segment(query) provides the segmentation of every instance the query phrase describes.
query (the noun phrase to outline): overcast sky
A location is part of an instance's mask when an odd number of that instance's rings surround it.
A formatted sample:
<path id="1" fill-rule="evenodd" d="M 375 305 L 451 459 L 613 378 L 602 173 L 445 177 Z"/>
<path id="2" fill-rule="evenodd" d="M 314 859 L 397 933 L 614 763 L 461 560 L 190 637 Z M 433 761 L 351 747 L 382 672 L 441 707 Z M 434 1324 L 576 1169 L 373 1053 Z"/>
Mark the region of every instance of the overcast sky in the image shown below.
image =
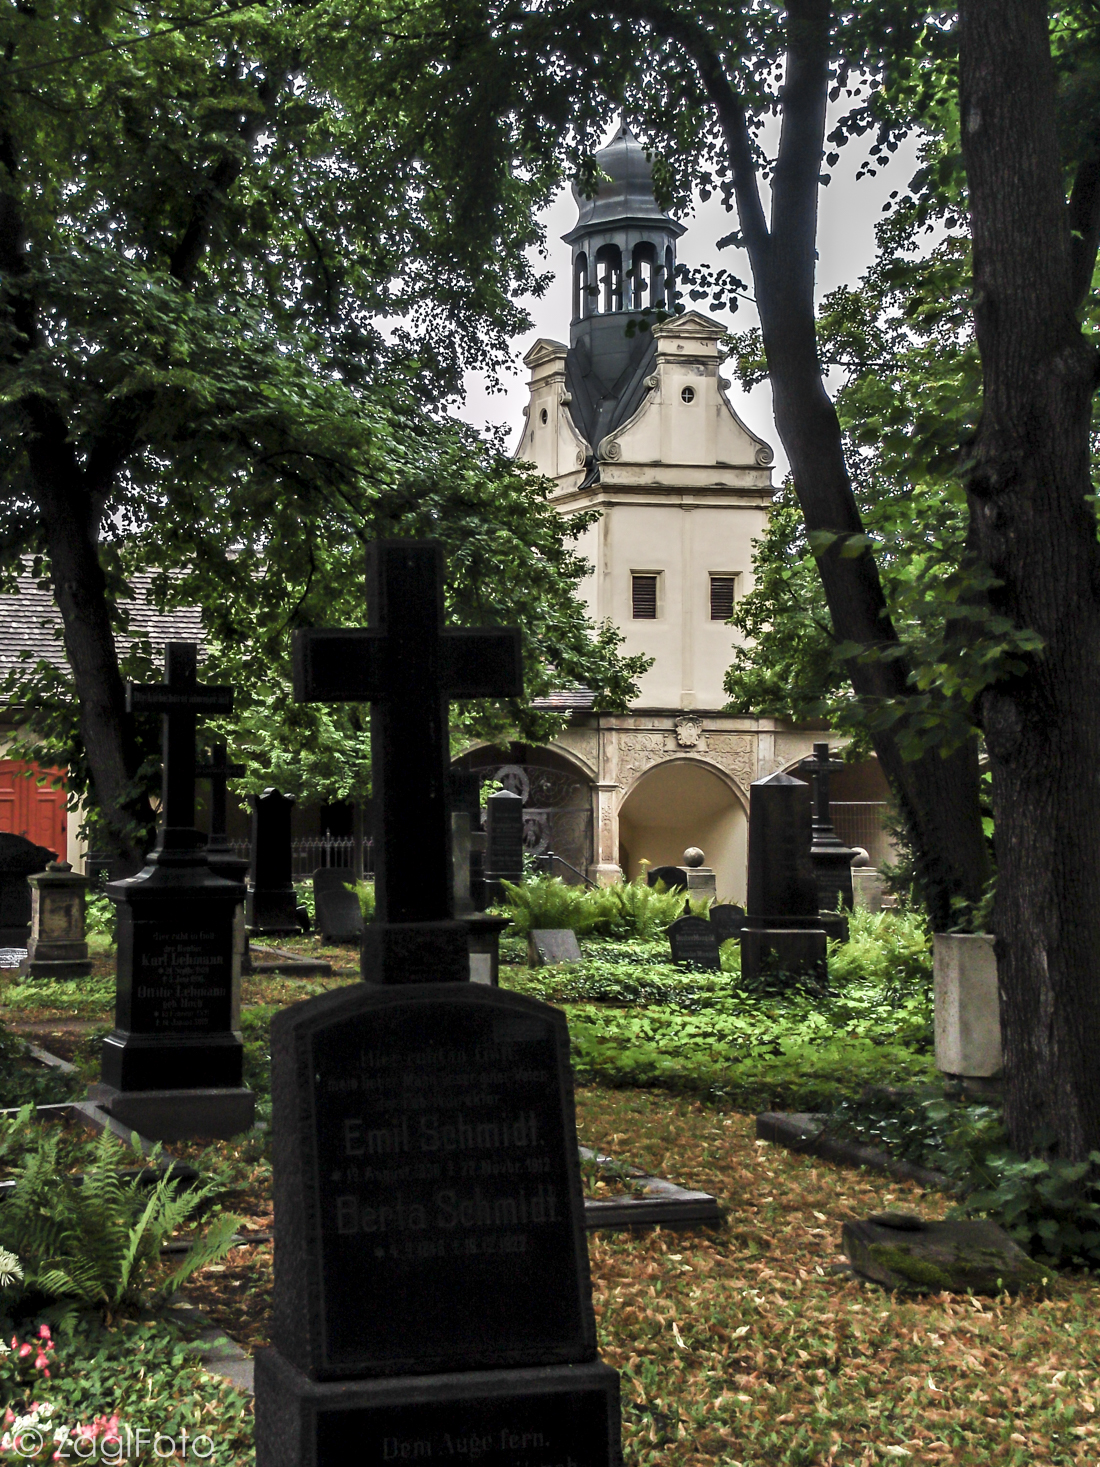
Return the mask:
<path id="1" fill-rule="evenodd" d="M 916 139 L 908 139 L 875 178 L 854 179 L 866 150 L 857 140 L 846 147 L 828 185 L 820 191 L 818 298 L 844 283 L 855 283 L 874 259 L 875 249 L 874 229 L 890 192 L 904 190 L 916 166 Z M 504 394 L 488 394 L 481 374 L 467 375 L 467 400 L 458 415 L 480 428 L 490 423 L 507 425 L 510 445 L 515 446 L 528 394 L 521 358 L 539 336 L 568 342 L 571 304 L 569 247 L 559 237 L 573 226 L 578 213 L 571 192 L 566 188 L 544 215 L 549 259 L 541 267 L 552 270 L 555 278 L 542 299 L 525 298 L 523 302 L 534 323 L 531 331 L 515 342 L 515 367 Z M 694 214 L 680 219 L 688 228 L 678 245 L 678 260 L 692 266 L 702 263 L 729 269 L 752 285 L 746 254 L 730 249 L 716 251 L 715 242 L 736 227 L 736 216 L 725 211 L 717 195 L 704 204 L 697 201 Z M 765 383 L 746 395 L 735 381 L 729 394 L 737 412 L 751 430 L 773 445 L 776 452 L 775 482 L 780 484 L 788 466 L 772 420 L 770 385 Z M 717 313 L 733 330 L 742 331 L 758 323 L 754 306 L 742 301 L 735 315 Z"/>

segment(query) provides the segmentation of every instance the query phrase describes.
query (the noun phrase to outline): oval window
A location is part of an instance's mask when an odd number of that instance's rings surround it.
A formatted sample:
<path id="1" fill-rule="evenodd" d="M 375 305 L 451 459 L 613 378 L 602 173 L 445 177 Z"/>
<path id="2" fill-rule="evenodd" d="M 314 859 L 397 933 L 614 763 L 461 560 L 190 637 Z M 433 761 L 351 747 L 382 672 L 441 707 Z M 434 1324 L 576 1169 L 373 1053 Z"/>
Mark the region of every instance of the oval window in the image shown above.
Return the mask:
<path id="1" fill-rule="evenodd" d="M 544 408 L 541 410 L 540 419 L 542 424 L 547 424 L 548 420 L 548 410 Z"/>
<path id="2" fill-rule="evenodd" d="M 682 400 L 685 404 L 689 404 L 694 401 L 695 395 L 694 389 L 690 386 L 687 386 L 682 389 L 681 396 Z"/>

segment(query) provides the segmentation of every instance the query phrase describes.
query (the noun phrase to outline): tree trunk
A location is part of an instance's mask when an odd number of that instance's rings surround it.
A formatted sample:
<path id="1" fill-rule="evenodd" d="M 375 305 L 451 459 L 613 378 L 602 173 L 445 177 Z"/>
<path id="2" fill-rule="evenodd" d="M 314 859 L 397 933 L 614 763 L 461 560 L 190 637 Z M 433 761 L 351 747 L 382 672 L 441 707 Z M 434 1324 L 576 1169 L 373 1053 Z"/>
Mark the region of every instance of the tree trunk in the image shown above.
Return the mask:
<path id="1" fill-rule="evenodd" d="M 983 718 L 992 769 L 998 871 L 995 925 L 1006 1074 L 1005 1122 L 1015 1148 L 1025 1151 L 1053 1147 L 1060 1156 L 1080 1160 L 1100 1145 L 1100 557 L 1089 469 L 1089 433 L 1098 362 L 1077 321 L 1073 249 L 1055 117 L 1055 88 L 1046 5 L 1040 0 L 962 0 L 960 31 L 960 115 L 974 251 L 975 318 L 984 376 L 983 409 L 968 475 L 972 544 L 1003 584 L 992 592 L 994 608 L 1045 640 L 1024 674 L 997 684 L 983 698 Z"/>
<path id="2" fill-rule="evenodd" d="M 819 176 L 822 163 L 830 58 L 831 0 L 789 0 L 786 71 L 782 93 L 782 134 L 773 180 L 771 225 L 765 221 L 744 109 L 705 31 L 658 7 L 646 12 L 692 55 L 703 85 L 715 106 L 727 145 L 743 238 L 750 258 L 778 432 L 786 450 L 807 529 L 846 537 L 862 534 L 862 524 L 845 463 L 840 425 L 823 383 L 817 346 L 814 294 Z M 902 758 L 896 727 L 873 732 L 872 744 L 893 789 L 912 842 L 917 872 L 933 926 L 940 930 L 953 924 L 981 899 L 988 876 L 988 859 L 981 823 L 976 747 L 974 741 L 944 758 L 934 750 L 913 761 Z M 840 540 L 816 559 L 837 638 L 883 649 L 899 647 L 873 556 L 865 549 L 855 557 L 842 555 Z M 871 701 L 904 700 L 911 694 L 908 659 L 901 655 L 867 662 L 852 659 L 847 666 L 855 693 Z"/>
<path id="3" fill-rule="evenodd" d="M 80 730 L 99 808 L 114 846 L 127 869 L 140 869 L 154 817 L 147 796 L 133 783 L 140 763 L 115 648 L 105 577 L 97 551 L 100 513 L 97 502 L 87 493 L 80 470 L 49 409 L 34 403 L 27 405 L 32 425 L 29 448 L 33 487 L 44 530 L 55 598 L 62 618 L 65 648 L 78 699 Z"/>

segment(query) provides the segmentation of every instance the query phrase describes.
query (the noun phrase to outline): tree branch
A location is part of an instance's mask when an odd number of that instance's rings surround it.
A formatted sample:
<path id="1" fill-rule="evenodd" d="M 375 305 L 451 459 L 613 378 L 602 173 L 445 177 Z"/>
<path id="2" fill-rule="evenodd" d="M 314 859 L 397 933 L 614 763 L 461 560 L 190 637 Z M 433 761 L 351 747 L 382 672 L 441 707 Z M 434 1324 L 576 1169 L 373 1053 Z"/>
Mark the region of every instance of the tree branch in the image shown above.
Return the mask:
<path id="1" fill-rule="evenodd" d="M 761 201 L 751 138 L 744 105 L 727 76 L 723 63 L 705 27 L 662 5 L 642 0 L 637 4 L 618 7 L 623 13 L 642 17 L 659 33 L 679 44 L 694 62 L 704 89 L 715 109 L 725 142 L 733 174 L 733 184 L 742 234 L 751 256 L 763 259 L 770 245 L 770 236 Z"/>
<path id="2" fill-rule="evenodd" d="M 785 288 L 795 292 L 813 320 L 816 261 L 817 208 L 828 89 L 830 0 L 788 0 L 787 57 L 782 97 L 782 127 L 772 190 L 772 236 L 784 239 Z"/>

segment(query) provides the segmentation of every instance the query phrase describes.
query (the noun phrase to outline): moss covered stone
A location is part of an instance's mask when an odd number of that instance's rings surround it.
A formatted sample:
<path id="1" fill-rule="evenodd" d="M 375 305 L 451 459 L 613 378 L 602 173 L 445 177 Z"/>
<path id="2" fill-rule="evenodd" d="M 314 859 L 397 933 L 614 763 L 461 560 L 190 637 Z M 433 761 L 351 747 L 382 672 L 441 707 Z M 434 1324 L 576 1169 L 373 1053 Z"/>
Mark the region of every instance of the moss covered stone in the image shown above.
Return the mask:
<path id="1" fill-rule="evenodd" d="M 1042 1285 L 1052 1277 L 1052 1272 L 1034 1263 L 1000 1226 L 987 1221 L 923 1222 L 909 1215 L 878 1214 L 875 1218 L 844 1224 L 841 1244 L 855 1271 L 893 1290 L 912 1292 L 969 1292 L 994 1295 Z"/>

